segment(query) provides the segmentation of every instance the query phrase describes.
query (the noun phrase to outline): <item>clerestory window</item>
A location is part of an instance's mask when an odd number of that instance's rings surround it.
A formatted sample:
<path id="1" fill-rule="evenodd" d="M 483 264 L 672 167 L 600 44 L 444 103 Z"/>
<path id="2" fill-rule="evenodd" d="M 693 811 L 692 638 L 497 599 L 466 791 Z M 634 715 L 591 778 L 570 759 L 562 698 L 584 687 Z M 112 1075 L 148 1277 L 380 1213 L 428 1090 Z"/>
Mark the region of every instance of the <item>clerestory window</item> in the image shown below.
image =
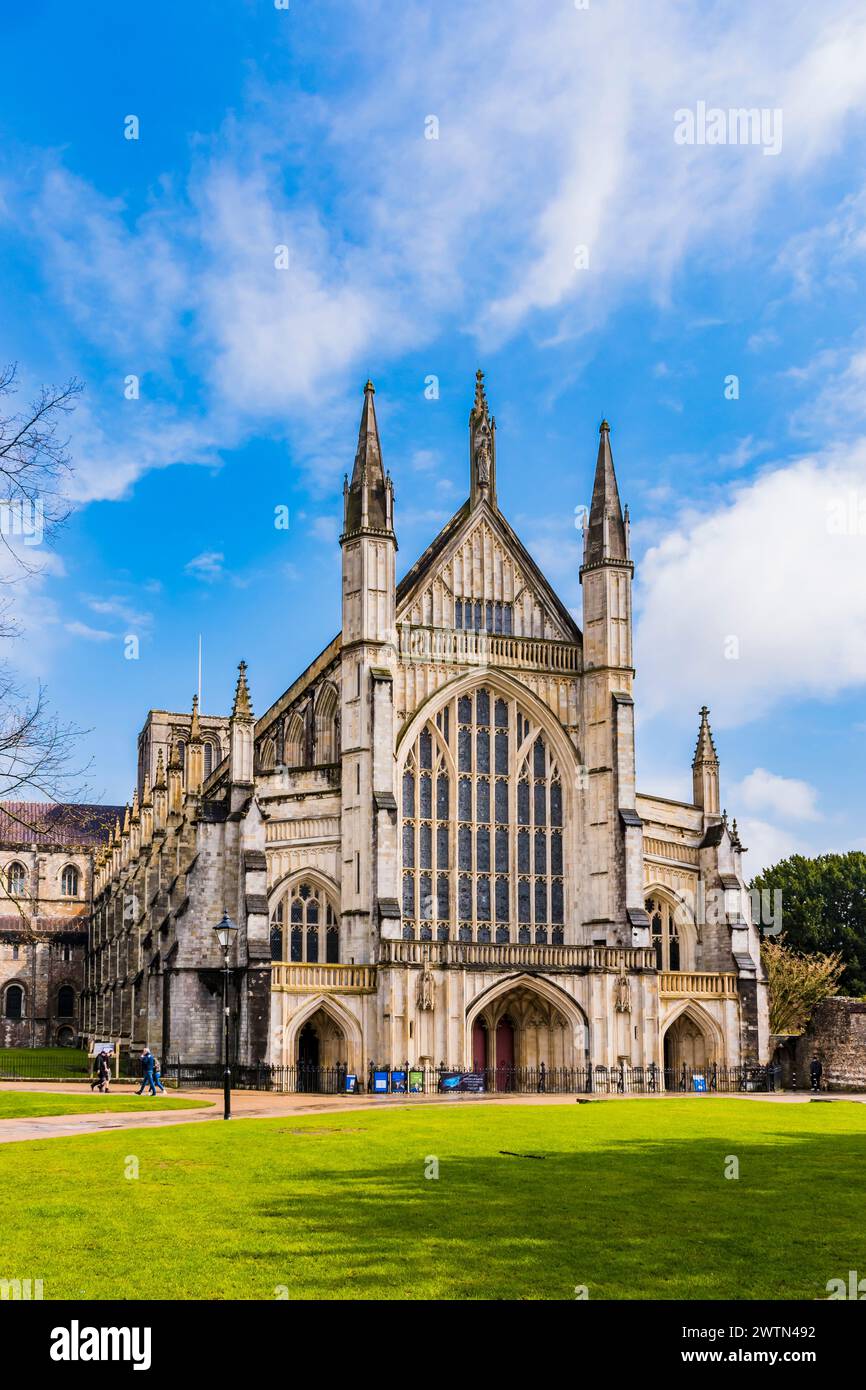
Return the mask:
<path id="1" fill-rule="evenodd" d="M 513 634 L 513 605 L 508 602 L 459 599 L 455 601 L 455 628 L 462 630 L 484 631 L 488 633 L 509 635 Z"/>

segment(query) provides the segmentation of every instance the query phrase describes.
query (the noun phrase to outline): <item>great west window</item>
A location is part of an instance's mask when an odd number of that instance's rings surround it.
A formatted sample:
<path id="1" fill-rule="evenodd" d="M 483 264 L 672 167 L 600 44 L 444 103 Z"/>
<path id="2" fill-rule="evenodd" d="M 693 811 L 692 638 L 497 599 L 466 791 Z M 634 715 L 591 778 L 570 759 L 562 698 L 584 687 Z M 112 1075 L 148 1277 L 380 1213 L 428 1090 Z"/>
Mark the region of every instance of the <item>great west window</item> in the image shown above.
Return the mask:
<path id="1" fill-rule="evenodd" d="M 560 772 L 545 736 L 513 699 L 503 699 L 483 686 L 470 694 L 454 698 L 422 729 L 405 762 L 402 783 L 402 899 L 403 935 L 408 939 L 562 944 L 564 937 L 563 798 Z"/>

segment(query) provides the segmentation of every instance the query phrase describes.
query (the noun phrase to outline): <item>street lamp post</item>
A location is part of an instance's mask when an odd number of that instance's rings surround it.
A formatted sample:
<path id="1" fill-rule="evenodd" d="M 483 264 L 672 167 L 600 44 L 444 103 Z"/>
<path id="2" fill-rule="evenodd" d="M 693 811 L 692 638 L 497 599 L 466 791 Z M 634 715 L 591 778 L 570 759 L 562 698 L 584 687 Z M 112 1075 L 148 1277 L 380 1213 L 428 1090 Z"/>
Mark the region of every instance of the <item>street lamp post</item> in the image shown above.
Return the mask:
<path id="1" fill-rule="evenodd" d="M 231 943 L 238 928 L 228 915 L 225 909 L 222 919 L 214 928 L 223 954 L 223 1054 L 224 1066 L 223 1077 L 224 1099 L 224 1120 L 231 1119 L 231 1077 L 229 1057 L 229 1005 L 228 1000 L 229 966 L 228 962 Z"/>

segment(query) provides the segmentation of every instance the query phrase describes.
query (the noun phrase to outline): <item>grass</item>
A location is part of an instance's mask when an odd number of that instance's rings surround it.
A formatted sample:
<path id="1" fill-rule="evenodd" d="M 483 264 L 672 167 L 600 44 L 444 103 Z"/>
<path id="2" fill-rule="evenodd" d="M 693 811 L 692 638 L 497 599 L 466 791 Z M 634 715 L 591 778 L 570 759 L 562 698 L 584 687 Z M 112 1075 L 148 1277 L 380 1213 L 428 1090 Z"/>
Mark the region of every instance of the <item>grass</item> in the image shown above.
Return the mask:
<path id="1" fill-rule="evenodd" d="M 695 1099 L 550 1106 L 434 1106 L 183 1126 L 0 1146 L 0 1184 L 17 1199 L 4 1204 L 2 1277 L 42 1277 L 46 1298 L 274 1299 L 283 1289 L 291 1299 L 573 1299 L 576 1285 L 588 1285 L 590 1299 L 825 1299 L 828 1279 L 866 1268 L 866 1230 L 862 1219 L 866 1182 L 866 1106 L 850 1103 L 796 1105 L 731 1099 Z M 725 1179 L 730 1155 L 739 1159 L 739 1179 Z M 127 1179 L 131 1158 L 137 1162 L 138 1179 Z M 424 1178 L 436 1157 L 439 1179 Z M 503 1149 L 544 1159 L 504 1156 Z"/>
<path id="2" fill-rule="evenodd" d="M 55 1047 L 34 1048 L 0 1048 L 0 1078 L 5 1073 L 14 1075 L 18 1072 L 35 1077 L 41 1071 L 55 1079 L 85 1076 L 88 1070 L 87 1052 L 77 1048 Z"/>
<path id="3" fill-rule="evenodd" d="M 0 1120 L 86 1113 L 139 1111 L 158 1109 L 184 1109 L 199 1108 L 212 1103 L 159 1096 L 153 1099 L 131 1095 L 105 1095 L 87 1090 L 78 1096 L 54 1093 L 36 1093 L 0 1090 Z"/>

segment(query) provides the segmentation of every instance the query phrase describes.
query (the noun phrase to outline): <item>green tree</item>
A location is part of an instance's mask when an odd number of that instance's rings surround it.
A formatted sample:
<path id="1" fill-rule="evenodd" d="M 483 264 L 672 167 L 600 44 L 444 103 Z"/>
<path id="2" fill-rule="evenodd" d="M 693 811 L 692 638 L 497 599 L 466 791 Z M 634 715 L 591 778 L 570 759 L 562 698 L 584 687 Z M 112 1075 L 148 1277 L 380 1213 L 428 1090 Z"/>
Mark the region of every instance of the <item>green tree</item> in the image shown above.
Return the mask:
<path id="1" fill-rule="evenodd" d="M 779 1035 L 802 1033 L 805 1029 L 815 1005 L 822 1000 L 837 993 L 842 964 L 838 955 L 800 953 L 789 949 L 782 938 L 776 941 L 769 937 L 762 942 L 761 955 L 767 976 L 769 993 L 770 1033 Z"/>
<path id="2" fill-rule="evenodd" d="M 781 891 L 782 926 L 786 945 L 794 950 L 807 953 L 838 954 L 844 967 L 839 986 L 840 993 L 858 997 L 866 995 L 866 852 L 852 851 L 844 854 L 832 853 L 811 858 L 795 855 L 773 866 L 753 879 L 751 887 L 757 891 Z"/>

